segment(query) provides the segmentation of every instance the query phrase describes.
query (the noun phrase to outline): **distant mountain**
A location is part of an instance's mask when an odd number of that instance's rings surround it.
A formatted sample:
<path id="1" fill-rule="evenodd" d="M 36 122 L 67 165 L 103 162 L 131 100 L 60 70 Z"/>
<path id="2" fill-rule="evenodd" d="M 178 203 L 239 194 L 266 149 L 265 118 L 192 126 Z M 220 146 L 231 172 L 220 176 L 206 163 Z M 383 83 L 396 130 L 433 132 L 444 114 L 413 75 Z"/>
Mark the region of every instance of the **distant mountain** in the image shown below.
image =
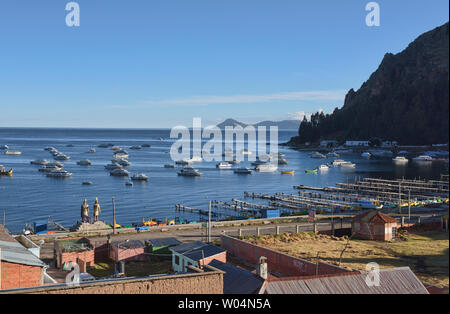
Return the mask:
<path id="1" fill-rule="evenodd" d="M 255 127 L 262 126 L 268 127 L 273 126 L 277 126 L 279 130 L 298 130 L 298 129 L 300 125 L 300 120 L 294 120 L 272 121 L 264 121 L 254 124 L 246 124 L 233 119 L 227 119 L 221 123 L 217 125 L 220 129 L 225 129 L 225 126 L 230 126 L 234 127 L 236 126 L 240 126 L 244 128 L 247 126 L 251 125 Z"/>
<path id="2" fill-rule="evenodd" d="M 395 140 L 402 144 L 422 144 L 447 143 L 449 138 L 449 24 L 447 23 L 420 36 L 403 51 L 395 55 L 390 53 L 386 54 L 379 67 L 361 87 L 358 91 L 350 90 L 346 96 L 344 106 L 340 109 L 336 108 L 330 116 L 319 113 L 312 115 L 310 121 L 303 120 L 299 129 L 299 135 L 291 140 L 291 144 L 302 144 L 306 142 L 317 142 L 324 139 L 351 140 L 361 140 L 373 138 L 379 138 L 387 140 Z"/>

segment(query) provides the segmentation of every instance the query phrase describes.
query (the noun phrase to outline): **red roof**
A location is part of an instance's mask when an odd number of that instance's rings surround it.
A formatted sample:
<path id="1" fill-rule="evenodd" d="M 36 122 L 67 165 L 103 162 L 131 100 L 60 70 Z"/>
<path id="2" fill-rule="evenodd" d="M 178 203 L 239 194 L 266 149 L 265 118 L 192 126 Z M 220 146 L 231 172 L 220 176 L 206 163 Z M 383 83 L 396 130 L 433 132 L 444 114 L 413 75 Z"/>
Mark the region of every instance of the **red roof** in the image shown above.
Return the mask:
<path id="1" fill-rule="evenodd" d="M 352 221 L 360 221 L 368 223 L 383 223 L 381 224 L 390 223 L 397 223 L 397 220 L 394 218 L 375 210 L 371 210 L 373 211 L 368 211 L 359 215 L 355 216 Z"/>

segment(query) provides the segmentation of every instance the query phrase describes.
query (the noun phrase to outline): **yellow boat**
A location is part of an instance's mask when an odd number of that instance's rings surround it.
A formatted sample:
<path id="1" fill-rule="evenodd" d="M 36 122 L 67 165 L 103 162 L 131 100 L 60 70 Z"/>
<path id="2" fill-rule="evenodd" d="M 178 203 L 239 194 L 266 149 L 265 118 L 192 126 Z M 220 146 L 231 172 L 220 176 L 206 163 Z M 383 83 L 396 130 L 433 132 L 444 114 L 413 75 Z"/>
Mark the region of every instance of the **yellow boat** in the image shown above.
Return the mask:
<path id="1" fill-rule="evenodd" d="M 0 175 L 5 175 L 12 176 L 13 172 L 13 169 L 11 169 L 8 171 L 4 170 L 4 168 L 3 168 L 1 169 L 0 170 Z"/>
<path id="2" fill-rule="evenodd" d="M 290 171 L 281 171 L 280 170 L 281 174 L 285 174 L 294 175 L 294 172 L 296 171 L 292 170 Z"/>

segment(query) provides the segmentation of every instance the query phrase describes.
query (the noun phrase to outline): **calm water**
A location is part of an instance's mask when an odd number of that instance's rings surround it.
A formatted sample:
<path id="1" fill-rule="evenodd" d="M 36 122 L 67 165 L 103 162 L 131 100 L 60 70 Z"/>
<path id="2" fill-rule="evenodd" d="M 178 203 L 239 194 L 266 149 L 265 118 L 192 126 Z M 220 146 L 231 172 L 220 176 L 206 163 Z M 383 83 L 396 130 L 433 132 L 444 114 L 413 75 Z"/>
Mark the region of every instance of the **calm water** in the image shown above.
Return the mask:
<path id="1" fill-rule="evenodd" d="M 23 154 L 19 156 L 6 155 L 0 150 L 0 165 L 14 169 L 13 178 L 0 176 L 0 222 L 3 222 L 3 211 L 6 211 L 6 226 L 12 231 L 17 232 L 23 229 L 24 224 L 51 217 L 66 226 L 71 226 L 79 219 L 81 202 L 86 198 L 90 206 L 90 214 L 92 214 L 92 204 L 97 196 L 102 207 L 101 219 L 112 222 L 112 196 L 116 201 L 116 215 L 118 223 L 127 224 L 139 221 L 145 216 L 159 219 L 179 217 L 198 220 L 198 214 L 181 214 L 175 212 L 174 205 L 178 203 L 197 208 L 207 209 L 208 199 L 220 200 L 229 202 L 233 198 L 243 199 L 243 192 L 273 193 L 278 192 L 293 193 L 293 185 L 331 186 L 339 182 L 351 181 L 358 177 L 370 176 L 391 178 L 396 177 L 417 177 L 438 179 L 440 174 L 446 171 L 446 164 L 442 162 L 434 162 L 431 166 L 421 167 L 411 164 L 405 167 L 394 166 L 390 160 L 364 160 L 357 154 L 346 154 L 339 158 L 357 163 L 356 168 L 351 170 L 333 168 L 323 174 L 304 174 L 304 169 L 312 169 L 330 160 L 311 159 L 308 152 L 300 152 L 279 146 L 279 151 L 285 154 L 289 164 L 280 169 L 296 170 L 295 176 L 282 175 L 278 172 L 272 173 L 254 173 L 250 175 L 237 175 L 228 170 L 217 171 L 214 162 L 195 163 L 194 167 L 203 172 L 203 176 L 195 178 L 181 177 L 177 175 L 178 169 L 167 169 L 162 166 L 172 162 L 168 153 L 174 140 L 169 138 L 169 130 L 97 130 L 27 129 L 0 129 L 0 145 L 8 145 L 10 150 L 19 150 Z M 102 143 L 112 143 L 127 150 L 131 156 L 127 159 L 133 164 L 128 169 L 130 173 L 143 172 L 149 176 L 149 182 L 135 182 L 133 187 L 125 186 L 126 178 L 111 177 L 103 165 L 111 162 L 113 152 L 109 149 L 96 147 Z M 52 146 L 71 157 L 70 161 L 65 162 L 65 169 L 73 173 L 72 179 L 52 179 L 37 171 L 40 166 L 30 165 L 30 161 L 37 159 L 53 160 L 51 154 L 43 149 L 47 146 Z M 286 142 L 295 132 L 279 131 L 279 142 Z M 143 144 L 148 143 L 152 147 L 139 150 L 129 150 L 130 146 Z M 76 161 L 87 159 L 92 160 L 92 166 L 77 166 Z M 93 146 L 98 152 L 93 154 L 86 153 Z M 82 185 L 82 181 L 92 181 L 93 185 L 88 186 Z M 250 162 L 245 162 L 240 165 L 250 167 Z"/>

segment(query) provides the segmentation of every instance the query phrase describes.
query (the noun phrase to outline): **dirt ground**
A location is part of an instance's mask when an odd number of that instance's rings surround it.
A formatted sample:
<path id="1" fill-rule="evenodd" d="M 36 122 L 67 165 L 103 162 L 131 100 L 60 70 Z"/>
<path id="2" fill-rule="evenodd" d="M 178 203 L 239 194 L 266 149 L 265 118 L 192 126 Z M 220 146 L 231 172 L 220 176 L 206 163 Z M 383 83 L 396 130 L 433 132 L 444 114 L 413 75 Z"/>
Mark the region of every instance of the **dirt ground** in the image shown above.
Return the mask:
<path id="1" fill-rule="evenodd" d="M 421 279 L 424 284 L 429 284 L 441 287 L 449 285 L 449 235 L 444 232 L 429 231 L 405 234 L 404 240 L 392 242 L 357 240 L 351 239 L 347 248 L 340 259 L 341 253 L 347 245 L 347 237 L 338 238 L 325 235 L 317 235 L 313 233 L 284 234 L 276 236 L 244 237 L 245 241 L 315 262 L 319 253 L 320 260 L 333 264 L 339 265 L 350 269 L 365 270 L 366 264 L 370 262 L 376 262 L 383 268 L 409 266 L 416 275 Z"/>

